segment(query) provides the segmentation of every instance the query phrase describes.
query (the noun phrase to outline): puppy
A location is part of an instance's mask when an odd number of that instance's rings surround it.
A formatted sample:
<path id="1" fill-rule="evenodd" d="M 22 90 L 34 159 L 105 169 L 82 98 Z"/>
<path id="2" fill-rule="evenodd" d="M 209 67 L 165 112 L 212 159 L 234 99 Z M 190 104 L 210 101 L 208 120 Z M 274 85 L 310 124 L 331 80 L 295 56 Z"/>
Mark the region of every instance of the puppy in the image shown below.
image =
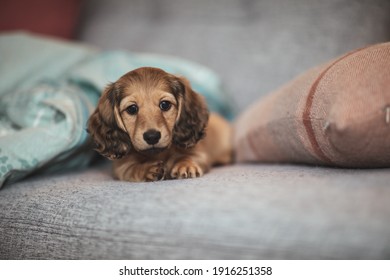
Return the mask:
<path id="1" fill-rule="evenodd" d="M 193 91 L 189 83 L 186 79 L 172 75 L 158 68 L 143 67 L 129 72 L 107 87 L 100 98 L 97 108 L 88 120 L 88 131 L 95 143 L 95 149 L 104 156 L 114 161 L 113 166 L 115 177 L 121 180 L 137 182 L 144 181 L 155 181 L 165 179 L 193 178 L 201 176 L 208 171 L 212 165 L 221 164 L 229 164 L 232 160 L 232 131 L 228 122 L 216 114 L 209 114 L 204 98 Z"/>

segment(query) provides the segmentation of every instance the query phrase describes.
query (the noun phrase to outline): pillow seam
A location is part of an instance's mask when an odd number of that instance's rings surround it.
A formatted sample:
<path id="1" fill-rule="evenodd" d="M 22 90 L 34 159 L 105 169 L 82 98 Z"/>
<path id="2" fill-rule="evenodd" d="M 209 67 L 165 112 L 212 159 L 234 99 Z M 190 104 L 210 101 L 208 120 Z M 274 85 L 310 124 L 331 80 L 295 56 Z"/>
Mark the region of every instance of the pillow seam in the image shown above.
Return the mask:
<path id="1" fill-rule="evenodd" d="M 311 146 L 315 156 L 328 164 L 335 164 L 325 153 L 321 148 L 316 137 L 311 117 L 310 116 L 314 98 L 316 94 L 319 83 L 321 82 L 323 78 L 328 72 L 332 68 L 341 61 L 348 57 L 361 51 L 369 48 L 370 47 L 365 47 L 353 51 L 346 54 L 337 59 L 332 63 L 324 70 L 321 73 L 318 77 L 314 82 L 310 89 L 308 94 L 303 112 L 302 117 L 303 124 Z"/>

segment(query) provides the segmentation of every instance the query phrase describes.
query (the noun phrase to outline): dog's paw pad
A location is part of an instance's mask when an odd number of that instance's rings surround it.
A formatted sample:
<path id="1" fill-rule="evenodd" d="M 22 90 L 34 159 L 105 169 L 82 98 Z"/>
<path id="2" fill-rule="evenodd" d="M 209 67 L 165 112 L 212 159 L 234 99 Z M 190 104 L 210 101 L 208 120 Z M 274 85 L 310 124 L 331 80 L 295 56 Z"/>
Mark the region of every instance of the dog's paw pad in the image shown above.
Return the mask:
<path id="1" fill-rule="evenodd" d="M 199 177 L 203 175 L 203 170 L 196 164 L 192 162 L 184 161 L 186 162 L 180 162 L 175 165 L 172 169 L 170 174 L 171 178 L 175 179 L 179 179 L 194 178 Z"/>
<path id="2" fill-rule="evenodd" d="M 156 181 L 163 180 L 165 176 L 165 174 L 164 163 L 161 161 L 157 161 L 159 162 L 152 163 L 147 171 L 146 176 L 146 180 L 149 181 Z"/>

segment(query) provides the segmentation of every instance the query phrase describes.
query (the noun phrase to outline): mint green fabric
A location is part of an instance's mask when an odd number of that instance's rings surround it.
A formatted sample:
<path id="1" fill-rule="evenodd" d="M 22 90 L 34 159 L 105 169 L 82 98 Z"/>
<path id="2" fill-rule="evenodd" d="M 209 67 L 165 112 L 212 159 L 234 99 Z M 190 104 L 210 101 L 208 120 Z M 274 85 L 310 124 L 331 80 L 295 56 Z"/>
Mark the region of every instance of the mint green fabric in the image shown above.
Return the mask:
<path id="1" fill-rule="evenodd" d="M 103 52 L 85 45 L 39 37 L 22 33 L 0 34 L 0 188 L 7 182 L 13 182 L 33 173 L 54 171 L 87 166 L 95 154 L 88 146 L 88 136 L 85 130 L 87 119 L 94 109 L 101 92 L 107 83 L 115 81 L 123 74 L 133 69 L 144 66 L 159 67 L 169 72 L 187 77 L 196 91 L 204 95 L 211 111 L 216 111 L 229 118 L 233 117 L 229 101 L 217 76 L 207 68 L 178 58 L 149 54 L 137 54 L 121 51 Z"/>

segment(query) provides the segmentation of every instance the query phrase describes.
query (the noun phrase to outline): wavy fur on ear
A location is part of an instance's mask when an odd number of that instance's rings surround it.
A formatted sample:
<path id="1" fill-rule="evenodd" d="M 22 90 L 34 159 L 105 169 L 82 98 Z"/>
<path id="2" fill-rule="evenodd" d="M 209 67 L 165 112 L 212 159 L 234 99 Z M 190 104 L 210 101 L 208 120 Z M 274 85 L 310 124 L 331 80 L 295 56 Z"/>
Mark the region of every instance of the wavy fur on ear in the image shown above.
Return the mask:
<path id="1" fill-rule="evenodd" d="M 209 114 L 206 103 L 203 97 L 192 90 L 190 84 L 186 79 L 175 77 L 176 79 L 171 80 L 171 88 L 179 103 L 179 116 L 174 128 L 173 141 L 174 144 L 182 148 L 188 148 L 192 147 L 201 139 L 205 136 L 205 129 L 208 122 Z"/>
<path id="2" fill-rule="evenodd" d="M 87 128 L 88 133 L 90 134 L 95 144 L 95 150 L 104 156 L 112 160 L 121 158 L 129 153 L 132 149 L 131 141 L 127 133 L 118 126 L 115 116 L 115 109 L 120 99 L 121 89 L 114 83 L 107 87 L 99 101 L 98 105 L 94 112 L 90 117 L 88 121 Z"/>

